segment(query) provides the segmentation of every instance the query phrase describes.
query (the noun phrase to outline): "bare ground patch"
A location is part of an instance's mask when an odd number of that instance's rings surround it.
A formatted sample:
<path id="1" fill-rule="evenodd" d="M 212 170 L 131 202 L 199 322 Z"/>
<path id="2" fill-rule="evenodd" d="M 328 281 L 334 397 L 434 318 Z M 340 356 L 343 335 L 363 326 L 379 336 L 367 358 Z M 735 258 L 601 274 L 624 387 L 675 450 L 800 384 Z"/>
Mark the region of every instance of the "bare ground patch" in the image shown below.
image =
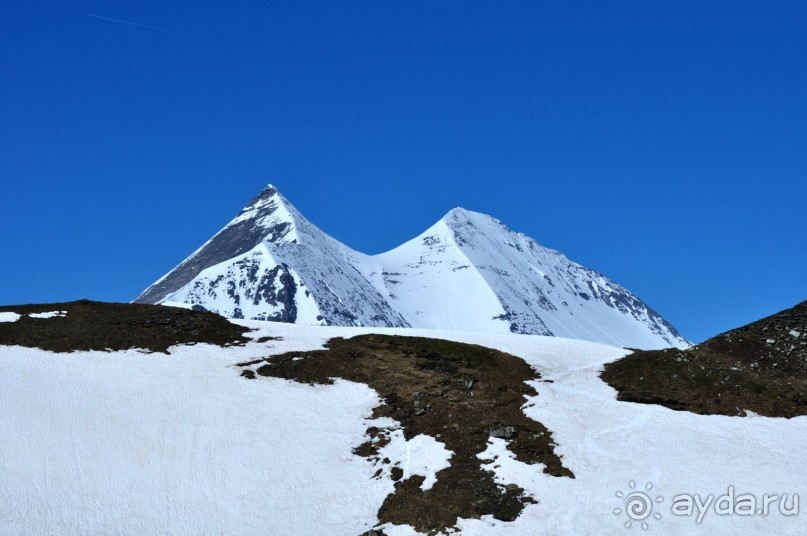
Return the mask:
<path id="1" fill-rule="evenodd" d="M 422 475 L 403 479 L 399 468 L 392 468 L 391 475 L 396 482 L 394 494 L 389 495 L 378 512 L 379 523 L 408 524 L 423 532 L 434 533 L 454 526 L 458 518 L 478 518 L 486 514 L 507 522 L 515 519 L 526 505 L 536 501 L 515 484 L 503 486 L 495 483 L 493 473 L 482 468 L 478 454 L 484 451 L 491 436 L 505 439 L 517 459 L 528 464 L 544 464 L 543 472 L 556 476 L 574 477 L 554 451 L 551 432 L 543 425 L 526 417 L 522 410 L 526 397 L 538 394 L 525 382 L 541 378 L 526 362 L 514 356 L 484 347 L 435 339 L 394 336 L 368 335 L 347 339 L 331 339 L 326 350 L 287 353 L 256 362 L 242 363 L 244 377 L 271 376 L 312 384 L 330 384 L 335 377 L 365 384 L 377 391 L 384 403 L 374 409 L 373 417 L 389 417 L 400 423 L 407 440 L 423 433 L 435 438 L 453 452 L 449 467 L 438 472 L 436 482 L 430 490 L 421 491 Z M 372 458 L 389 439 L 387 430 L 373 427 L 367 430 L 367 441 L 353 450 L 357 455 Z"/>
<path id="2" fill-rule="evenodd" d="M 56 352 L 99 350 L 123 350 L 133 348 L 166 353 L 169 347 L 178 344 L 207 343 L 222 346 L 249 342 L 243 335 L 248 329 L 234 324 L 220 316 L 209 312 L 154 305 L 97 302 L 85 300 L 64 303 L 9 306 L 0 307 L 0 312 L 13 312 L 23 315 L 17 321 L 0 323 L 0 345 L 15 345 L 39 348 Z M 52 311 L 65 311 L 66 315 L 47 318 L 37 318 L 28 315 Z"/>
<path id="3" fill-rule="evenodd" d="M 733 416 L 745 416 L 749 410 L 764 416 L 789 418 L 807 414 L 807 301 L 796 306 L 761 320 L 719 335 L 687 350 L 672 349 L 653 351 L 638 351 L 618 361 L 606 365 L 601 378 L 618 391 L 618 400 L 658 404 L 677 410 L 685 410 L 700 414 L 717 414 Z"/>

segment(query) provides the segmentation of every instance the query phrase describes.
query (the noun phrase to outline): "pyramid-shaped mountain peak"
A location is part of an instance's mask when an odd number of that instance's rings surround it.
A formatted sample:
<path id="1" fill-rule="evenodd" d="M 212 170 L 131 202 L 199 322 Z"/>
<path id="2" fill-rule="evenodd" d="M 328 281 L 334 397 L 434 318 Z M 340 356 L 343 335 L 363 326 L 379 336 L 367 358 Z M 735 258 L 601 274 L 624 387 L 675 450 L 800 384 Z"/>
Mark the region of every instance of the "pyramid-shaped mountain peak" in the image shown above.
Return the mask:
<path id="1" fill-rule="evenodd" d="M 297 231 L 302 217 L 299 213 L 271 183 L 266 187 L 243 208 L 240 213 L 198 250 L 138 296 L 135 301 L 142 303 L 155 303 L 163 301 L 165 297 L 191 282 L 204 270 L 244 254 L 264 242 L 297 242 L 299 238 Z"/>
<path id="2" fill-rule="evenodd" d="M 508 228 L 504 223 L 487 215 L 456 207 L 420 236 L 388 252 L 371 257 L 355 251 L 324 233 L 309 221 L 272 185 L 267 186 L 227 225 L 196 252 L 138 296 L 136 302 L 181 304 L 201 307 L 229 317 L 317 325 L 399 327 L 562 336 L 637 348 L 652 348 L 689 345 L 672 326 L 639 299 L 623 287 Z"/>
<path id="3" fill-rule="evenodd" d="M 250 235 L 251 248 L 259 242 L 266 241 L 276 243 L 284 241 L 289 242 L 297 242 L 300 238 L 298 231 L 301 227 L 305 227 L 307 223 L 304 218 L 288 200 L 281 194 L 277 188 L 270 184 L 248 203 L 242 210 L 221 232 L 234 227 L 239 229 L 239 233 Z"/>
<path id="4" fill-rule="evenodd" d="M 457 207 L 448 212 L 440 221 L 453 231 L 456 237 L 461 241 L 471 235 L 484 235 L 490 238 L 498 237 L 503 238 L 507 235 L 514 234 L 509 227 L 500 220 L 490 215 Z"/>
<path id="5" fill-rule="evenodd" d="M 462 207 L 454 207 L 440 220 L 445 222 L 452 221 L 461 221 L 476 218 L 485 218 L 492 219 L 492 217 L 482 213 L 469 210 Z"/>

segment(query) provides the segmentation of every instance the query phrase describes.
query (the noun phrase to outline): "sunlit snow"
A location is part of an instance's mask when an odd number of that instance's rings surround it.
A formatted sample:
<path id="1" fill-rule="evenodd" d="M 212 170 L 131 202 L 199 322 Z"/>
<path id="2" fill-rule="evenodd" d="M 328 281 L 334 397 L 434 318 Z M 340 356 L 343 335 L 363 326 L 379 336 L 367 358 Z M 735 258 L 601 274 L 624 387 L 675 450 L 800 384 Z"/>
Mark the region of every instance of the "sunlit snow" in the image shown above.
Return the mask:
<path id="1" fill-rule="evenodd" d="M 807 416 L 790 419 L 701 416 L 657 406 L 618 402 L 614 390 L 597 378 L 603 364 L 627 354 L 624 349 L 554 337 L 369 328 L 312 327 L 258 322 L 241 322 L 258 329 L 252 337 L 278 336 L 284 339 L 225 348 L 202 345 L 175 347 L 169 356 L 135 351 L 55 353 L 21 347 L 0 347 L 0 534 L 241 534 L 303 534 L 358 535 L 375 526 L 377 511 L 394 486 L 387 473 L 374 480 L 374 462 L 351 451 L 366 440 L 365 431 L 372 422 L 372 408 L 382 402 L 368 386 L 340 380 L 331 385 L 312 386 L 274 378 L 243 379 L 235 363 L 276 353 L 317 349 L 329 338 L 373 332 L 436 337 L 490 346 L 522 357 L 543 375 L 534 385 L 539 394 L 525 401 L 525 413 L 546 425 L 574 479 L 547 476 L 540 465 L 526 465 L 513 459 L 503 440 L 491 439 L 485 457 L 500 484 L 515 483 L 536 500 L 510 524 L 490 518 L 458 521 L 463 534 L 627 534 L 624 500 L 615 495 L 635 482 L 663 498 L 658 511 L 663 518 L 650 520 L 652 534 L 803 534 L 803 516 L 720 516 L 708 511 L 699 525 L 694 518 L 670 515 L 670 501 L 675 494 L 722 494 L 732 485 L 741 493 L 805 493 L 807 474 L 800 469 L 807 458 Z M 429 486 L 451 457 L 436 437 L 418 436 L 406 442 L 395 437 L 383 452 L 408 475 L 424 475 Z M 411 527 L 387 527 L 386 534 L 413 534 Z"/>
<path id="2" fill-rule="evenodd" d="M 50 312 L 34 313 L 30 313 L 28 316 L 32 318 L 43 319 L 66 316 L 67 312 L 65 311 L 48 311 Z"/>
<path id="3" fill-rule="evenodd" d="M 324 233 L 307 219 L 270 185 L 216 236 L 247 226 L 251 231 L 247 240 L 239 230 L 238 254 L 213 264 L 200 265 L 197 260 L 207 245 L 218 251 L 213 239 L 181 263 L 174 271 L 184 284 L 168 288 L 161 287 L 164 277 L 140 295 L 156 303 L 183 302 L 197 305 L 231 318 L 278 320 L 308 325 L 407 327 L 461 331 L 553 335 L 634 348 L 687 347 L 688 343 L 662 318 L 628 290 L 522 234 L 514 232 L 493 217 L 459 208 L 452 210 L 424 233 L 389 252 L 372 256 L 357 252 Z"/>

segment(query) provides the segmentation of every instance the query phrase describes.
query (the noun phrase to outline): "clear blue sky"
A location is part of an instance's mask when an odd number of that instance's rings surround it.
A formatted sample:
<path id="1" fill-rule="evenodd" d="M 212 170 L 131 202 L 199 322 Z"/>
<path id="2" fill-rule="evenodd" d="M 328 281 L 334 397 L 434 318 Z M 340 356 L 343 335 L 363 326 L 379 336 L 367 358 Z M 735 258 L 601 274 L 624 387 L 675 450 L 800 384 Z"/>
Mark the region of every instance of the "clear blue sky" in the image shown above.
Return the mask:
<path id="1" fill-rule="evenodd" d="M 63 1 L 7 2 L 0 18 L 0 303 L 44 302 L 84 298 L 127 301 L 175 265 L 221 227 L 268 182 L 274 183 L 307 217 L 331 235 L 364 253 L 382 252 L 418 234 L 456 205 L 487 213 L 630 288 L 695 342 L 807 299 L 807 37 L 807 2 L 702 2 L 471 2 L 467 1 L 265 2 Z"/>

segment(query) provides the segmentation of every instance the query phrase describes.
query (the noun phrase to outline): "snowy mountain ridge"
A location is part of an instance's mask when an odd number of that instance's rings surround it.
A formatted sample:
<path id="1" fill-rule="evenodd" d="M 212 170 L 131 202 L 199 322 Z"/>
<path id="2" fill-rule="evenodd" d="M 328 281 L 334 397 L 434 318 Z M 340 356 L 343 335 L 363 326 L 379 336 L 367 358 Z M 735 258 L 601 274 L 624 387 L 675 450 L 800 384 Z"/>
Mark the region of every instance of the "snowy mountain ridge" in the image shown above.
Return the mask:
<path id="1" fill-rule="evenodd" d="M 213 238 L 136 298 L 135 302 L 199 306 L 231 318 L 278 321 L 308 325 L 403 327 L 479 332 L 552 335 L 638 348 L 654 348 L 689 345 L 674 328 L 632 293 L 598 273 L 569 260 L 560 252 L 542 247 L 534 239 L 512 231 L 498 219 L 456 207 L 423 234 L 386 253 L 369 256 L 353 250 L 323 232 L 304 217 L 275 187 L 269 185 Z"/>

